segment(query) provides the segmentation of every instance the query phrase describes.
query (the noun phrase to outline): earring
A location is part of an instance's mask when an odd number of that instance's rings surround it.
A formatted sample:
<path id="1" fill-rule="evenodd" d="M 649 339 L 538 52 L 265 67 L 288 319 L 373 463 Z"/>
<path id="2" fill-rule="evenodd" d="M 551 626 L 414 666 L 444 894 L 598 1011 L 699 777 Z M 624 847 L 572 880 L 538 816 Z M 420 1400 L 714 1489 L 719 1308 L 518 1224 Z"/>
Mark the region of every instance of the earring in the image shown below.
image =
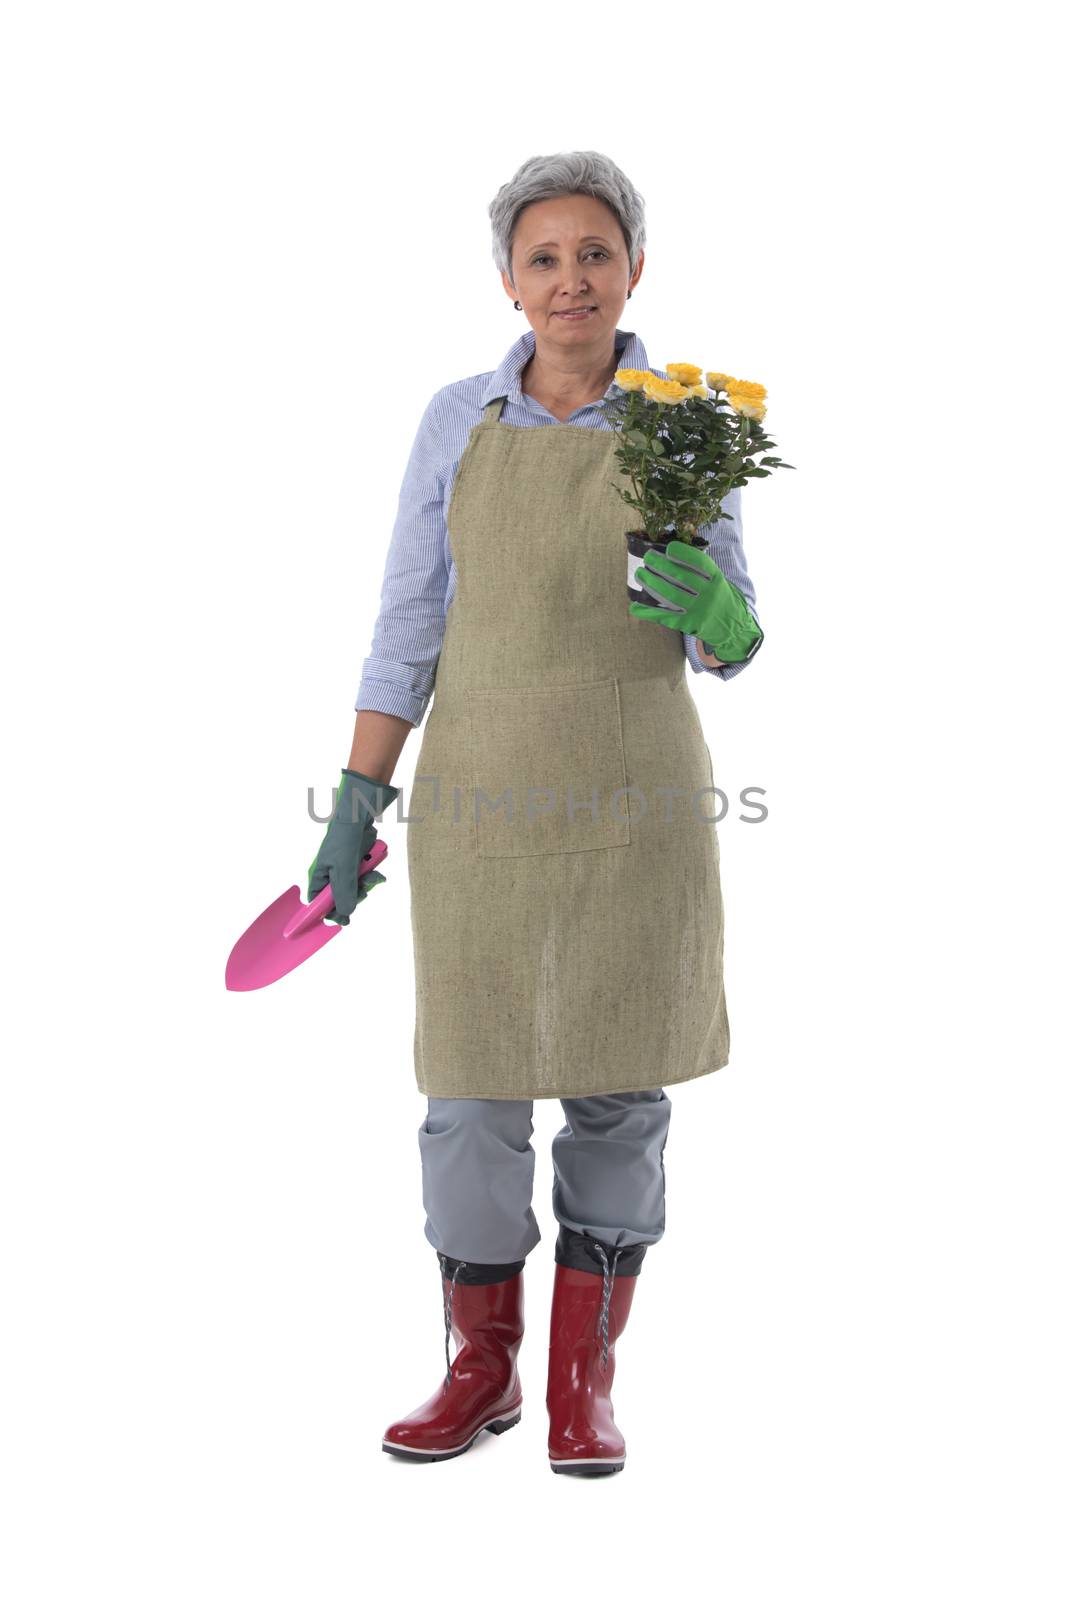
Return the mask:
<path id="1" fill-rule="evenodd" d="M 630 298 L 632 294 L 632 290 L 628 290 L 627 297 L 628 300 Z"/>

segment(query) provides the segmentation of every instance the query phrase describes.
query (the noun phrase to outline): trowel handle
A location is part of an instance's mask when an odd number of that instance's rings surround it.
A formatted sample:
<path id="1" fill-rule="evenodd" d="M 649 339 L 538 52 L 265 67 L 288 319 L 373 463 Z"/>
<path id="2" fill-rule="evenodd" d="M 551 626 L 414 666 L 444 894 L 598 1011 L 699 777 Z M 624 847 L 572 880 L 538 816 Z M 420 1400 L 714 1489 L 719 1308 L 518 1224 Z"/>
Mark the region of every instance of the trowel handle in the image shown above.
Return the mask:
<path id="1" fill-rule="evenodd" d="M 331 886 L 328 882 L 320 892 L 306 905 L 301 905 L 282 930 L 283 937 L 288 938 L 294 937 L 325 917 L 333 909 L 334 903 Z M 380 838 L 375 840 L 370 851 L 362 860 L 359 870 L 360 878 L 368 871 L 375 869 L 388 853 L 387 843 Z"/>

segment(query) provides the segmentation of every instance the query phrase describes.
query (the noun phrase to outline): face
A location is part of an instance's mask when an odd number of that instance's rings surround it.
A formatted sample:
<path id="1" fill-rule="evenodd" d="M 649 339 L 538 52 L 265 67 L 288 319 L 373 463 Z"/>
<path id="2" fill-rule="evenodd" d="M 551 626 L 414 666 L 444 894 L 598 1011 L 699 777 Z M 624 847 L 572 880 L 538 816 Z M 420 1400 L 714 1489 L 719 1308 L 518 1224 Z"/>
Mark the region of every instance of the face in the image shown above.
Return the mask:
<path id="1" fill-rule="evenodd" d="M 532 329 L 541 338 L 565 345 L 596 344 L 613 335 L 626 303 L 627 293 L 638 281 L 643 269 L 644 251 L 631 275 L 624 234 L 610 206 L 590 196 L 573 194 L 532 203 L 521 212 L 514 236 L 512 255 L 514 283 L 502 272 L 502 281 L 510 299 L 519 299 Z M 571 307 L 595 307 L 586 315 L 571 318 L 561 314 Z"/>

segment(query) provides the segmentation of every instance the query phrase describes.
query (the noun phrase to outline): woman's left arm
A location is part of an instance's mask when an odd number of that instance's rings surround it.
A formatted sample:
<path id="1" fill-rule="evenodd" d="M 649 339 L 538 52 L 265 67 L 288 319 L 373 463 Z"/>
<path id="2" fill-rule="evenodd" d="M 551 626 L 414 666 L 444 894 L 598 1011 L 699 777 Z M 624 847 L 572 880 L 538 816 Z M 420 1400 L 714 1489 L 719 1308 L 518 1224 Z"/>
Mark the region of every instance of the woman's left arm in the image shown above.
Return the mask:
<path id="1" fill-rule="evenodd" d="M 754 621 L 761 627 L 756 608 L 754 586 L 748 572 L 744 548 L 741 506 L 741 490 L 739 486 L 731 490 L 723 502 L 723 511 L 730 513 L 730 520 L 724 518 L 714 522 L 702 524 L 698 530 L 701 537 L 708 541 L 707 552 L 730 582 L 739 590 Z M 721 680 L 732 678 L 747 667 L 751 659 L 723 664 L 695 635 L 684 634 L 686 654 L 695 672 L 716 671 Z"/>

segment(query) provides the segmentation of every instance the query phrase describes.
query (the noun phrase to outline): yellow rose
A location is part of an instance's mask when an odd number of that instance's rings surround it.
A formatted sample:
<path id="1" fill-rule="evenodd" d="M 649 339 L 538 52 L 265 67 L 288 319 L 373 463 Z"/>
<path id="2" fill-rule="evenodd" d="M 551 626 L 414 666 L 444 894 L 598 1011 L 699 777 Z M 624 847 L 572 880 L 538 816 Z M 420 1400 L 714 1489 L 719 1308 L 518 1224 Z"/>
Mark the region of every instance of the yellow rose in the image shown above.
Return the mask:
<path id="1" fill-rule="evenodd" d="M 701 370 L 698 366 L 687 363 L 669 363 L 665 368 L 668 378 L 678 382 L 690 389 L 701 380 Z"/>
<path id="2" fill-rule="evenodd" d="M 688 393 L 690 398 L 709 398 L 709 391 L 703 383 L 694 383 L 688 387 Z"/>
<path id="3" fill-rule="evenodd" d="M 646 377 L 643 387 L 647 398 L 662 404 L 674 405 L 682 403 L 688 396 L 688 390 L 681 384 L 672 380 L 662 380 L 652 372 Z"/>
<path id="4" fill-rule="evenodd" d="M 747 396 L 740 393 L 735 387 L 727 392 L 727 399 L 732 408 L 740 414 L 753 420 L 762 421 L 766 414 L 766 405 L 757 398 Z"/>
<path id="5" fill-rule="evenodd" d="M 734 379 L 730 379 L 727 385 L 727 389 L 750 399 L 765 400 L 767 395 L 766 387 L 758 383 Z"/>
<path id="6" fill-rule="evenodd" d="M 615 373 L 614 381 L 623 391 L 635 392 L 643 389 L 646 379 L 651 375 L 647 370 L 618 368 Z"/>
<path id="7" fill-rule="evenodd" d="M 724 373 L 710 371 L 705 373 L 705 380 L 712 390 L 721 392 L 726 391 L 736 380 Z"/>

